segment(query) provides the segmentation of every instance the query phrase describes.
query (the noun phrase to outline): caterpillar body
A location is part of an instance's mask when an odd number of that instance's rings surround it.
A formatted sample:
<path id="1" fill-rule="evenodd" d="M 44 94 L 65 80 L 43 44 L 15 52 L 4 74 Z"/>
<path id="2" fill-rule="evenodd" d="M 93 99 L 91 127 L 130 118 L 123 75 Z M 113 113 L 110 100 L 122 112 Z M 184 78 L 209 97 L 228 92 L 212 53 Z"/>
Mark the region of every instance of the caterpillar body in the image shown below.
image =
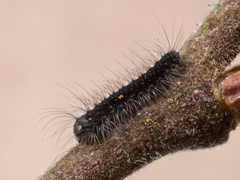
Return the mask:
<path id="1" fill-rule="evenodd" d="M 97 104 L 92 108 L 86 110 L 86 113 L 79 117 L 75 117 L 76 120 L 73 129 L 75 137 L 79 143 L 91 145 L 102 142 L 110 135 L 113 130 L 121 124 L 127 123 L 127 121 L 134 117 L 140 109 L 147 105 L 148 105 L 163 95 L 164 91 L 166 91 L 171 85 L 175 77 L 179 76 L 179 74 L 175 67 L 184 65 L 179 53 L 175 50 L 171 50 L 166 53 L 150 68 L 143 74 L 141 74 L 138 78 L 134 79 L 128 84 L 122 87 L 118 90 L 114 92 Z"/>

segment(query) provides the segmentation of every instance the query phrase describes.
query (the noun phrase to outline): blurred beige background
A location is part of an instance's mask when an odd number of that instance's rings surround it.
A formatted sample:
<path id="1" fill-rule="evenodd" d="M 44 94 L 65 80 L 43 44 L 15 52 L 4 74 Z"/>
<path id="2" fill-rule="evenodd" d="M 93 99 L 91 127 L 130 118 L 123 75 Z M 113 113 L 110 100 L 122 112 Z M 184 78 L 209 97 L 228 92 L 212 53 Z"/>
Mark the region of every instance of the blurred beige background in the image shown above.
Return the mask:
<path id="1" fill-rule="evenodd" d="M 89 91 L 93 90 L 91 81 L 100 82 L 99 72 L 107 74 L 105 66 L 115 71 L 122 68 L 114 61 L 116 60 L 124 64 L 130 62 L 122 54 L 131 55 L 129 48 L 138 51 L 139 47 L 134 41 L 141 40 L 157 40 L 160 27 L 151 10 L 153 10 L 163 25 L 171 32 L 172 24 L 176 24 L 175 31 L 184 23 L 184 33 L 186 39 L 197 28 L 196 24 L 201 23 L 211 9 L 208 5 L 217 2 L 208 0 L 187 0 L 177 1 L 171 0 L 167 1 L 159 0 L 133 0 L 113 1 L 109 0 L 95 1 L 85 1 L 73 0 L 69 1 L 57 0 L 46 1 L 16 0 L 0 0 L 0 80 L 1 84 L 0 93 L 0 144 L 0 179 L 17 180 L 32 180 L 40 176 L 60 154 L 76 144 L 72 134 L 72 121 L 62 136 L 68 138 L 60 141 L 58 136 L 50 136 L 56 131 L 57 121 L 53 121 L 48 127 L 43 130 L 44 126 L 52 118 L 40 120 L 42 116 L 40 108 L 59 107 L 65 106 L 70 100 L 63 96 L 71 96 L 65 89 L 55 84 L 60 84 L 74 90 L 77 82 Z M 238 154 L 240 150 L 240 132 L 239 127 L 236 131 L 232 132 L 229 140 L 226 144 L 210 149 L 194 151 L 180 152 L 165 157 L 140 170 L 127 178 L 127 180 L 148 179 L 155 180 L 162 179 L 171 180 L 175 179 L 182 180 L 224 180 L 228 179 L 235 180 L 240 180 L 240 158 Z"/>

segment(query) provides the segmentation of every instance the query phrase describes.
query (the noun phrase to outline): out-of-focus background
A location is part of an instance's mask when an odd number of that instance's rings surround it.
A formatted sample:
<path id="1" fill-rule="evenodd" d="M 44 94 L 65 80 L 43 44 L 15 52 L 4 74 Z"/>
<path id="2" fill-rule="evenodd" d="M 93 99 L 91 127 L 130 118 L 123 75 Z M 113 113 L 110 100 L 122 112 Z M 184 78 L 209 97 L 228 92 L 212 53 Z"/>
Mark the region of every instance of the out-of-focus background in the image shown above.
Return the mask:
<path id="1" fill-rule="evenodd" d="M 57 131 L 58 120 L 51 121 L 52 116 L 45 118 L 44 109 L 49 112 L 51 107 L 57 107 L 70 106 L 68 97 L 71 98 L 71 94 L 57 84 L 62 85 L 76 92 L 76 81 L 90 93 L 94 87 L 91 81 L 98 82 L 102 79 L 99 72 L 104 74 L 108 73 L 107 67 L 117 72 L 121 67 L 115 61 L 125 64 L 130 62 L 122 53 L 131 57 L 130 49 L 135 50 L 141 55 L 140 48 L 135 41 L 154 41 L 160 37 L 159 33 L 161 28 L 153 13 L 154 11 L 159 20 L 170 34 L 174 26 L 174 31 L 178 32 L 182 23 L 185 39 L 198 28 L 196 24 L 200 24 L 214 6 L 215 1 L 205 0 L 200 1 L 196 0 L 169 1 L 157 0 L 132 0 L 114 1 L 108 0 L 96 1 L 60 0 L 42 1 L 20 0 L 0 0 L 0 7 L 0 109 L 0 179 L 17 180 L 30 180 L 38 178 L 62 153 L 76 144 L 72 134 L 72 127 L 73 121 L 64 121 L 70 122 L 69 126 L 60 138 L 51 134 Z M 159 180 L 157 179 L 211 180 L 215 179 L 222 180 L 230 179 L 235 180 L 240 179 L 240 155 L 240 131 L 238 127 L 231 135 L 228 142 L 220 146 L 210 149 L 180 152 L 167 156 L 151 164 L 130 176 L 126 180 L 146 179 Z M 44 128 L 48 121 L 52 123 Z M 80 92 L 85 90 L 78 88 Z M 62 136 L 67 138 L 61 140 Z"/>

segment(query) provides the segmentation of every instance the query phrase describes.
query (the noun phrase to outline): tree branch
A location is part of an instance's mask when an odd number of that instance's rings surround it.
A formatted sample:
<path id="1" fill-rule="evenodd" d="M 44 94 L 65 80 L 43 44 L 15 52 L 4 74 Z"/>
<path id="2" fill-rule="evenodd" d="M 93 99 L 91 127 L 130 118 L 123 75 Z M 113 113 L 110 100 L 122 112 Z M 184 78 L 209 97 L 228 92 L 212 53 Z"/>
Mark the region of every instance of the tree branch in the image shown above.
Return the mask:
<path id="1" fill-rule="evenodd" d="M 111 138 L 100 144 L 95 146 L 91 146 L 79 145 L 75 147 L 40 179 L 100 179 L 122 179 L 150 162 L 163 156 L 180 150 L 195 149 L 211 147 L 221 144 L 227 141 L 230 131 L 236 128 L 236 123 L 233 116 L 227 111 L 221 109 L 219 104 L 213 95 L 212 90 L 213 79 L 234 59 L 239 52 L 240 42 L 240 2 L 237 0 L 226 0 L 219 3 L 195 34 L 191 36 L 182 49 L 180 53 L 185 65 L 178 70 L 184 75 L 176 79 L 175 87 L 170 89 L 167 93 L 165 98 L 160 99 L 155 104 L 140 111 L 139 115 L 118 129 Z"/>

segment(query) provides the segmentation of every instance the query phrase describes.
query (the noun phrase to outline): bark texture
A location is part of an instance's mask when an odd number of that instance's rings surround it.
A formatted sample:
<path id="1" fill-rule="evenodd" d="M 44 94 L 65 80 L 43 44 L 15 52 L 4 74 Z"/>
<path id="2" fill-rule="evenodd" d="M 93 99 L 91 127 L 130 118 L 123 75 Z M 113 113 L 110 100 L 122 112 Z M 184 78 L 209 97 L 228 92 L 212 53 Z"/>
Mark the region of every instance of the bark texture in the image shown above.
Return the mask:
<path id="1" fill-rule="evenodd" d="M 190 37 L 181 50 L 180 53 L 185 65 L 177 70 L 183 75 L 176 79 L 175 85 L 166 94 L 166 98 L 162 98 L 154 104 L 141 110 L 137 116 L 126 124 L 120 127 L 107 141 L 95 146 L 89 146 L 79 145 L 75 147 L 48 171 L 40 179 L 52 180 L 55 179 L 78 179 L 91 180 L 122 179 L 132 173 L 136 170 L 165 155 L 182 150 L 206 148 L 212 147 L 226 142 L 229 136 L 230 131 L 235 129 L 236 125 L 234 118 L 229 112 L 222 109 L 214 96 L 212 92 L 212 87 L 215 77 L 222 72 L 227 65 L 234 59 L 239 52 L 240 46 L 240 0 L 227 0 L 219 2 L 196 33 Z"/>

